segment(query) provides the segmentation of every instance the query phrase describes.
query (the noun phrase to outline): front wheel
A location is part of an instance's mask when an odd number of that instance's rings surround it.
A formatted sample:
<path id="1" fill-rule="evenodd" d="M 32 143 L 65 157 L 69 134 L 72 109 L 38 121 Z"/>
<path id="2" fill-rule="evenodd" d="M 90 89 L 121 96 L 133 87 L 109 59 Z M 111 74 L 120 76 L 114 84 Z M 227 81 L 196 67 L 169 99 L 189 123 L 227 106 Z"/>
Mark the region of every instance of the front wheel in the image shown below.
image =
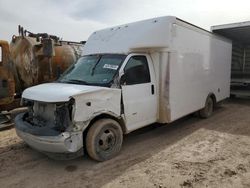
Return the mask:
<path id="1" fill-rule="evenodd" d="M 121 148 L 123 139 L 123 133 L 119 123 L 112 119 L 101 119 L 97 121 L 90 127 L 90 128 L 87 134 L 86 139 L 86 148 L 88 153 L 91 158 L 96 160 L 99 161 L 104 161 L 112 158 L 118 154 Z"/>
<path id="2" fill-rule="evenodd" d="M 199 111 L 199 114 L 201 118 L 207 118 L 211 116 L 213 112 L 214 106 L 214 102 L 212 98 L 211 97 L 210 95 L 206 100 L 205 107 Z"/>

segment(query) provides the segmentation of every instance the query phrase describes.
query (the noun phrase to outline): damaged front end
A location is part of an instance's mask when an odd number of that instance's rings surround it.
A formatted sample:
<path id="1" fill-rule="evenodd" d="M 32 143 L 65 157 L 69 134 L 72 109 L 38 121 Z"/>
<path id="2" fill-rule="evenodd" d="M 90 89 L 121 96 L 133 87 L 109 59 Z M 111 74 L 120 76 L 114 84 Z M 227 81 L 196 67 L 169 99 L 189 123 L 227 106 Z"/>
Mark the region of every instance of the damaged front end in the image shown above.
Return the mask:
<path id="1" fill-rule="evenodd" d="M 30 101 L 24 101 L 25 105 L 27 105 L 29 110 L 28 111 L 23 117 L 23 120 L 30 124 L 33 130 L 29 130 L 31 134 L 42 136 L 55 136 L 71 128 L 73 123 L 72 122 L 72 112 L 74 101 L 75 100 L 70 100 L 69 102 L 61 103 L 47 103 L 32 101 L 28 100 Z"/>
<path id="2" fill-rule="evenodd" d="M 28 106 L 28 112 L 18 115 L 15 120 L 16 131 L 18 135 L 29 145 L 34 148 L 43 152 L 54 153 L 82 153 L 83 149 L 82 131 L 75 131 L 73 117 L 75 109 L 74 108 L 74 98 L 67 102 L 53 103 L 48 103 L 29 100 L 23 99 L 24 105 Z"/>

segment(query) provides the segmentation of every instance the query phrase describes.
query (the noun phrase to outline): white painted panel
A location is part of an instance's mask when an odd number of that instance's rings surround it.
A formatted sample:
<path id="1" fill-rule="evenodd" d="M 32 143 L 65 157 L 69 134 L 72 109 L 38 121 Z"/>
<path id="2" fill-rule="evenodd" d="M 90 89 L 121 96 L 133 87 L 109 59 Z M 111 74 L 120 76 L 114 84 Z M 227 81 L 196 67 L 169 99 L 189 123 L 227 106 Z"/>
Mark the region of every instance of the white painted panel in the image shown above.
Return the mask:
<path id="1" fill-rule="evenodd" d="M 113 89 L 109 88 L 111 89 L 95 90 L 97 91 L 88 92 L 77 95 L 74 96 L 75 102 L 75 110 L 74 121 L 79 122 L 88 121 L 92 118 L 100 114 L 104 113 L 112 115 L 116 117 L 120 117 L 121 113 L 120 111 L 121 93 L 121 89 Z"/>
<path id="2" fill-rule="evenodd" d="M 2 62 L 2 58 L 3 56 L 2 51 L 2 47 L 0 45 L 0 62 Z"/>
<path id="3" fill-rule="evenodd" d="M 109 88 L 97 86 L 91 86 L 75 84 L 57 83 L 45 83 L 47 84 L 42 84 L 25 89 L 22 95 L 23 98 L 39 101 L 48 102 L 62 102 L 69 101 L 70 97 L 81 94 L 100 90 L 110 90 Z"/>
<path id="4" fill-rule="evenodd" d="M 135 49 L 142 48 L 159 48 L 168 47 L 170 40 L 170 28 L 172 23 L 175 22 L 176 18 L 171 16 L 165 16 L 163 17 L 155 18 L 141 21 L 127 24 L 113 27 L 114 28 L 109 28 L 94 32 L 88 39 L 84 47 L 83 55 L 103 53 L 118 53 L 127 54 Z"/>
<path id="5" fill-rule="evenodd" d="M 147 83 L 145 84 L 141 84 L 122 86 L 122 93 L 124 104 L 124 108 L 126 124 L 128 131 L 131 131 L 149 124 L 155 122 L 156 120 L 156 111 L 157 107 L 156 96 L 151 94 L 151 83 Z"/>
<path id="6" fill-rule="evenodd" d="M 171 119 L 172 121 L 200 109 L 204 107 L 206 99 L 209 93 L 214 93 L 216 97 L 217 101 L 227 98 L 229 95 L 229 89 L 231 53 L 231 45 L 230 43 L 216 38 L 210 35 L 205 35 L 201 32 L 197 32 L 189 28 L 175 24 L 173 26 L 175 31 L 175 35 L 173 39 L 173 44 L 170 55 L 170 93 Z"/>
<path id="7" fill-rule="evenodd" d="M 150 73 L 150 77 L 151 81 L 148 83 L 137 84 L 131 85 L 123 85 L 122 88 L 122 93 L 124 108 L 125 119 L 126 127 L 128 131 L 129 132 L 134 130 L 152 123 L 156 122 L 158 115 L 157 117 L 158 104 L 157 99 L 158 101 L 158 95 L 156 82 L 155 71 L 153 66 L 152 63 L 151 57 L 147 54 L 140 54 L 136 53 L 138 54 L 130 54 L 126 59 L 120 71 L 121 75 L 123 72 L 123 70 L 130 58 L 133 56 L 141 55 L 146 56 Z M 154 88 L 154 93 L 152 93 L 152 84 Z"/>

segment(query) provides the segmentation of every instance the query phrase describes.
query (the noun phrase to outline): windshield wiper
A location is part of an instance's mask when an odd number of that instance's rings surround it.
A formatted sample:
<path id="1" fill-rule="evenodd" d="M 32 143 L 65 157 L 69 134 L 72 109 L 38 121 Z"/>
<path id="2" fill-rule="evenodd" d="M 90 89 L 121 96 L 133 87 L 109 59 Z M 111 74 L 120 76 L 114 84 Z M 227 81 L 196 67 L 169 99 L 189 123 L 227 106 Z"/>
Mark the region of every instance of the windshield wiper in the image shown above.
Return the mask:
<path id="1" fill-rule="evenodd" d="M 93 67 L 91 71 L 91 76 L 95 75 L 94 74 L 94 72 L 96 68 L 102 57 L 101 55 Z"/>
<path id="2" fill-rule="evenodd" d="M 89 83 L 85 81 L 81 80 L 73 79 L 69 79 L 71 80 L 67 80 L 61 81 L 67 83 L 80 84 L 89 85 Z"/>

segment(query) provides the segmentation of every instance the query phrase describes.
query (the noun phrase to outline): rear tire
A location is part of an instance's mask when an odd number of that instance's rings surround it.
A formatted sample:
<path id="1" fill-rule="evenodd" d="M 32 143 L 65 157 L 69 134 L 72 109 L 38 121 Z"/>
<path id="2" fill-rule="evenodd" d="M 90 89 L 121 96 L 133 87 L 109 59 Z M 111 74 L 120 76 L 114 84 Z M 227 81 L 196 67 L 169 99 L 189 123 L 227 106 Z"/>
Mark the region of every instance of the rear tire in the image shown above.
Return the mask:
<path id="1" fill-rule="evenodd" d="M 90 128 L 87 134 L 86 139 L 86 148 L 89 155 L 92 159 L 99 161 L 103 161 L 108 160 L 112 158 L 118 154 L 121 148 L 123 139 L 123 133 L 119 123 L 112 119 L 101 119 L 97 121 L 90 127 Z"/>
<path id="2" fill-rule="evenodd" d="M 199 116 L 202 118 L 207 118 L 211 116 L 213 112 L 214 108 L 214 102 L 211 96 L 208 96 L 206 100 L 205 107 L 199 111 Z"/>

